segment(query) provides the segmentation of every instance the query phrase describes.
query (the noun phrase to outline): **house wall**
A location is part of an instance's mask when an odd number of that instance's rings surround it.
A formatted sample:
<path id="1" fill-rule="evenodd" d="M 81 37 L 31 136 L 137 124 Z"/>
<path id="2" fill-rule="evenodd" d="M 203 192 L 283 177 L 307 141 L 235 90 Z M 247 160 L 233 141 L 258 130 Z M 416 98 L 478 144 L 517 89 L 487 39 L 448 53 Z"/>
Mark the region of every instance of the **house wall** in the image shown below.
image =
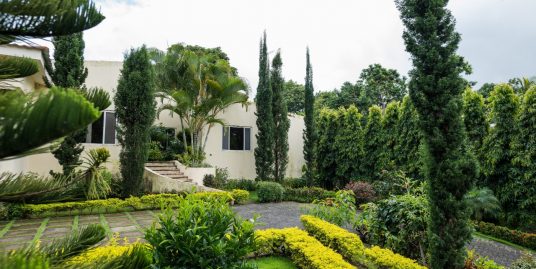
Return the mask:
<path id="1" fill-rule="evenodd" d="M 206 147 L 206 162 L 216 167 L 228 168 L 230 177 L 252 179 L 256 177 L 254 151 L 256 144 L 256 136 L 257 132 L 255 110 L 255 104 L 251 104 L 247 108 L 237 104 L 228 108 L 219 116 L 227 125 L 247 127 L 251 127 L 251 150 L 244 151 L 222 150 L 222 143 L 223 127 L 215 124 L 211 129 Z M 122 62 L 104 61 L 85 61 L 88 69 L 88 76 L 85 83 L 88 88 L 99 87 L 109 92 L 113 99 L 122 66 Z M 61 171 L 61 167 L 52 154 L 40 154 L 5 162 L 0 162 L 0 171 L 21 172 L 34 172 L 44 175 L 48 174 L 50 170 Z M 304 163 L 302 150 L 303 146 L 302 134 L 304 127 L 303 116 L 289 115 L 291 123 L 289 133 L 289 162 L 286 173 L 288 177 L 297 177 L 301 175 L 301 169 Z M 111 154 L 110 161 L 106 166 L 114 173 L 119 171 L 119 159 L 120 145 L 102 144 L 90 144 L 84 143 L 85 151 L 95 148 L 102 147 L 108 148 Z M 179 130 L 179 118 L 176 114 L 170 115 L 168 111 L 163 111 L 154 123 Z M 116 110 L 113 105 L 106 110 Z M 159 99 L 156 104 L 161 104 Z"/>

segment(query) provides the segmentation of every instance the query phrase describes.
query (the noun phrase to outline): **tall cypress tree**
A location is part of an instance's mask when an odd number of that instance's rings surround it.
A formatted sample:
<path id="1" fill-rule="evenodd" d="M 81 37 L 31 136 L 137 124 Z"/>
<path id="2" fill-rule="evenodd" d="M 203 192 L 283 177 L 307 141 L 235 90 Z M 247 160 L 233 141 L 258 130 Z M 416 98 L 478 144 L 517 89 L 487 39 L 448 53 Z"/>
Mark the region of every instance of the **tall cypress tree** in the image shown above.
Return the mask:
<path id="1" fill-rule="evenodd" d="M 398 101 L 393 101 L 388 104 L 385 110 L 382 120 L 382 133 L 384 145 L 384 150 L 381 157 L 381 168 L 389 170 L 396 166 L 396 153 L 395 149 L 397 145 L 398 135 L 398 124 L 400 111 L 400 106 Z"/>
<path id="2" fill-rule="evenodd" d="M 319 111 L 318 120 L 318 143 L 315 148 L 315 156 L 323 156 L 315 162 L 318 179 L 318 183 L 323 187 L 327 189 L 333 189 L 337 183 L 337 173 L 338 169 L 337 156 L 338 151 L 334 142 L 339 134 L 339 113 L 332 109 L 323 108 Z"/>
<path id="3" fill-rule="evenodd" d="M 476 92 L 469 88 L 467 88 L 463 95 L 463 121 L 466 132 L 469 145 L 473 153 L 479 161 L 480 168 L 484 167 L 485 154 L 483 153 L 482 148 L 485 138 L 489 131 L 489 124 L 486 118 L 486 111 L 483 97 L 480 93 Z M 482 185 L 483 172 L 479 174 L 477 185 Z"/>
<path id="4" fill-rule="evenodd" d="M 428 180 L 428 197 L 430 206 L 429 237 L 430 267 L 434 269 L 445 268 L 463 268 L 466 254 L 465 246 L 471 237 L 471 230 L 468 224 L 468 215 L 464 196 L 472 186 L 477 170 L 476 162 L 465 145 L 466 137 L 462 120 L 462 94 L 466 84 L 461 75 L 466 65 L 463 58 L 456 54 L 461 37 L 455 30 L 455 21 L 450 11 L 446 7 L 449 0 L 396 0 L 397 6 L 401 14 L 402 21 L 406 28 L 403 33 L 406 49 L 410 54 L 414 66 L 410 73 L 409 92 L 414 105 L 419 114 L 419 124 L 424 137 L 424 146 L 425 176 Z"/>
<path id="5" fill-rule="evenodd" d="M 483 147 L 485 159 L 484 166 L 484 171 L 486 179 L 486 186 L 493 190 L 501 203 L 505 211 L 512 209 L 512 204 L 508 202 L 510 198 L 511 193 L 506 189 L 512 179 L 510 178 L 512 166 L 511 162 L 515 152 L 512 148 L 512 143 L 517 135 L 517 116 L 519 112 L 519 99 L 511 86 L 507 84 L 496 85 L 489 98 L 490 108 L 490 122 L 493 127 L 489 130 L 489 135 L 485 138 Z"/>
<path id="6" fill-rule="evenodd" d="M 358 110 L 356 106 L 352 105 L 347 109 L 340 107 L 338 111 L 339 127 L 336 132 L 336 136 L 334 142 L 325 141 L 324 143 L 334 144 L 336 155 L 336 161 L 337 167 L 336 171 L 337 177 L 337 181 L 334 187 L 343 188 L 351 180 L 359 179 L 361 175 L 360 164 L 363 157 L 363 129 L 361 125 L 362 115 Z M 319 125 L 319 133 L 322 132 L 321 128 Z M 325 155 L 316 155 L 320 157 Z"/>
<path id="7" fill-rule="evenodd" d="M 419 128 L 417 112 L 412 104 L 411 99 L 407 96 L 403 99 L 400 110 L 399 120 L 397 124 L 397 139 L 395 147 L 397 165 L 406 173 L 411 177 L 421 179 L 422 175 L 421 166 L 422 168 L 422 159 L 420 155 L 420 151 L 422 139 L 422 135 Z"/>
<path id="8" fill-rule="evenodd" d="M 149 130 L 155 118 L 156 114 L 154 75 L 153 68 L 150 63 L 146 46 L 136 49 L 132 49 L 125 56 L 114 100 L 118 122 L 118 139 L 122 147 L 120 155 L 120 169 L 123 180 L 122 196 L 126 197 L 133 195 L 139 195 L 142 189 L 144 165 L 148 157 Z"/>
<path id="9" fill-rule="evenodd" d="M 314 118 L 314 97 L 313 78 L 313 74 L 312 67 L 310 63 L 309 48 L 307 48 L 306 55 L 306 66 L 305 89 L 304 117 L 305 129 L 303 135 L 304 142 L 304 146 L 303 150 L 306 168 L 305 174 L 305 178 L 308 185 L 312 185 L 314 178 L 314 163 L 315 159 L 314 156 L 316 140 L 316 132 Z"/>
<path id="10" fill-rule="evenodd" d="M 259 132 L 256 134 L 257 142 L 257 147 L 254 151 L 256 170 L 258 180 L 268 180 L 272 178 L 273 174 L 273 166 L 274 158 L 273 154 L 274 142 L 274 123 L 272 109 L 272 90 L 270 84 L 270 74 L 266 40 L 266 32 L 260 42 L 259 71 L 259 79 L 255 101 L 257 110 L 255 114 L 257 116 L 256 123 Z"/>
<path id="11" fill-rule="evenodd" d="M 372 105 L 369 109 L 367 117 L 367 123 L 364 131 L 363 140 L 363 151 L 366 155 L 366 157 L 362 159 L 361 166 L 361 170 L 364 176 L 369 180 L 376 179 L 381 170 L 381 157 L 384 150 L 384 143 L 382 133 L 382 111 L 380 107 L 376 105 Z"/>
<path id="12" fill-rule="evenodd" d="M 536 161 L 536 128 L 536 86 L 532 86 L 524 95 L 522 107 L 518 122 L 519 131 L 513 142 L 513 157 L 512 162 L 513 166 L 511 180 L 508 184 L 507 193 L 509 196 L 509 202 L 514 205 L 514 211 L 510 212 L 509 220 L 527 228 L 532 227 L 536 227 L 536 213 L 534 209 L 536 206 Z"/>
<path id="13" fill-rule="evenodd" d="M 270 82 L 273 96 L 272 99 L 272 109 L 274 125 L 274 149 L 273 153 L 274 159 L 274 174 L 273 178 L 277 181 L 281 181 L 284 179 L 288 161 L 288 152 L 289 148 L 288 141 L 288 131 L 290 127 L 290 122 L 288 115 L 287 106 L 285 100 L 283 100 L 284 88 L 284 84 L 285 82 L 282 76 L 282 61 L 280 51 L 278 51 L 272 62 L 272 66 Z"/>
<path id="14" fill-rule="evenodd" d="M 85 45 L 82 32 L 76 34 L 54 37 L 52 41 L 55 49 L 54 54 L 54 68 L 50 74 L 53 82 L 57 86 L 65 88 L 73 88 L 78 89 L 82 87 L 88 74 L 87 68 L 84 67 L 84 51 Z M 72 133 L 65 137 L 63 141 L 57 149 L 52 152 L 62 167 L 63 173 L 67 175 L 71 173 L 75 166 L 80 164 L 79 158 L 84 148 L 80 143 L 85 141 L 87 131 L 85 128 Z"/>

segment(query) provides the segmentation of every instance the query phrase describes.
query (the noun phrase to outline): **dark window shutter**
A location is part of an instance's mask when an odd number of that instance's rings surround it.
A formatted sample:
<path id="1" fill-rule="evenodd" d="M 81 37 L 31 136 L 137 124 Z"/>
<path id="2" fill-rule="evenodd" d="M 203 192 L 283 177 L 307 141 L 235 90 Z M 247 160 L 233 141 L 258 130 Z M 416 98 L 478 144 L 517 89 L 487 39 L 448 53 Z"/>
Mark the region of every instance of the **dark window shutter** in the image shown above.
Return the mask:
<path id="1" fill-rule="evenodd" d="M 229 127 L 223 126 L 222 129 L 223 130 L 222 135 L 222 149 L 224 150 L 228 150 L 229 148 Z"/>
<path id="2" fill-rule="evenodd" d="M 244 150 L 250 150 L 250 138 L 251 128 L 244 128 Z"/>
<path id="3" fill-rule="evenodd" d="M 105 134 L 104 143 L 107 144 L 115 144 L 116 136 L 116 117 L 114 112 L 106 112 L 105 115 Z"/>

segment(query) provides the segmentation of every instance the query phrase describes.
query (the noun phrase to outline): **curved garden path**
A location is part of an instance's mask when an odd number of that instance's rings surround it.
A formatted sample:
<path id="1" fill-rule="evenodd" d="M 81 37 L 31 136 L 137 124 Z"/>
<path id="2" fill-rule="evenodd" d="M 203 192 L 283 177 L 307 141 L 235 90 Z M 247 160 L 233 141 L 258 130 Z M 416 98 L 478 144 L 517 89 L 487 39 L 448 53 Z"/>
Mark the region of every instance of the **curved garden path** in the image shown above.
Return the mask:
<path id="1" fill-rule="evenodd" d="M 105 228 L 109 239 L 112 235 L 117 233 L 122 238 L 127 238 L 130 243 L 143 238 L 143 229 L 151 226 L 156 217 L 157 211 L 141 211 L 107 214 L 61 217 L 54 217 L 42 219 L 31 219 L 0 222 L 0 252 L 18 248 L 32 242 L 50 243 L 53 239 L 63 237 L 72 230 L 91 223 L 101 223 Z M 259 214 L 257 229 L 295 227 L 302 227 L 299 218 L 306 210 L 309 205 L 292 202 L 284 202 L 280 203 L 254 204 L 232 206 L 233 210 L 242 217 L 249 219 Z M 521 251 L 512 247 L 493 241 L 481 238 L 475 238 L 468 247 L 475 250 L 478 254 L 489 257 L 498 263 L 508 266 L 521 255 Z"/>

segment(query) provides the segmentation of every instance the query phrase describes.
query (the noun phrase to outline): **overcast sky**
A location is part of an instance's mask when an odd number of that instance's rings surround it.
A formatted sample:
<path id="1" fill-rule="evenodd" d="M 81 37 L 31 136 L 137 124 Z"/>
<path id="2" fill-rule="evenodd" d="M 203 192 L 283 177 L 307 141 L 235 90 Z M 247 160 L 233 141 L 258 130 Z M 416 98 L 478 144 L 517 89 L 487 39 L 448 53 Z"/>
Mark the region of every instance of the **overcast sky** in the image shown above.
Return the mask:
<path id="1" fill-rule="evenodd" d="M 121 60 L 126 49 L 144 44 L 164 50 L 168 45 L 180 42 L 208 47 L 221 47 L 229 56 L 232 64 L 249 83 L 254 92 L 257 82 L 259 43 L 263 30 L 267 30 L 269 51 L 282 50 L 284 76 L 303 83 L 305 72 L 305 47 L 310 47 L 314 76 L 315 91 L 323 91 L 337 88 L 345 81 L 356 81 L 361 70 L 370 64 L 379 63 L 388 68 L 395 68 L 405 76 L 411 65 L 401 37 L 403 28 L 393 0 L 273 0 L 267 1 L 245 0 L 98 0 L 97 4 L 107 18 L 98 26 L 85 32 L 86 49 L 85 54 L 86 60 Z M 480 83 L 505 81 L 513 77 L 536 76 L 536 0 L 451 0 L 449 6 L 457 20 L 457 29 L 462 35 L 459 53 L 466 58 L 473 67 L 474 73 L 469 78 Z"/>

